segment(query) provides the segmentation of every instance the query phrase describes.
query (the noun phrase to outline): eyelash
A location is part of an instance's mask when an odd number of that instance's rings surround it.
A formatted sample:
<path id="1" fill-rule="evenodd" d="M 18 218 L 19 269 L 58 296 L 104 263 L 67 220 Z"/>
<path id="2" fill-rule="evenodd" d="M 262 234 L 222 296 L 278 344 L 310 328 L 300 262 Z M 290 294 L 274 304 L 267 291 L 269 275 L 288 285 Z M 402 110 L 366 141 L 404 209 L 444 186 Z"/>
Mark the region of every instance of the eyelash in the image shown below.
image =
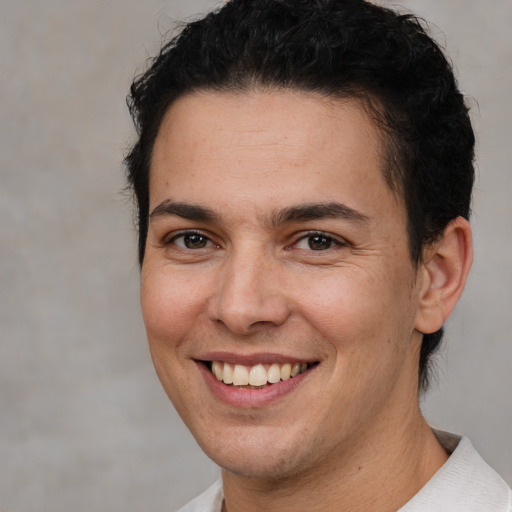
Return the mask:
<path id="1" fill-rule="evenodd" d="M 308 242 L 309 250 L 316 252 L 322 252 L 331 249 L 336 246 L 340 247 L 347 246 L 346 242 L 342 241 L 331 235 L 327 233 L 320 231 L 310 231 L 300 237 L 288 247 L 291 249 L 295 248 L 301 241 L 308 241 L 308 239 L 317 238 L 324 239 L 329 242 L 329 247 L 322 249 L 313 249 Z"/>
<path id="2" fill-rule="evenodd" d="M 199 237 L 204 240 L 206 244 L 214 244 L 210 237 L 204 234 L 199 231 L 192 230 L 188 230 L 173 235 L 165 240 L 164 241 L 164 245 L 174 245 L 179 248 L 185 250 L 196 250 L 190 247 L 182 247 L 175 242 L 180 238 L 184 240 L 188 237 L 192 237 L 195 236 Z M 200 250 L 207 247 L 198 247 Z"/>
<path id="3" fill-rule="evenodd" d="M 209 244 L 214 244 L 210 237 L 196 230 L 188 230 L 173 235 L 164 241 L 164 245 L 174 245 L 179 248 L 185 250 L 194 250 L 207 248 Z M 329 247 L 321 249 L 315 249 L 311 247 L 311 243 L 308 243 L 309 248 L 304 250 L 310 250 L 314 252 L 322 252 L 337 246 L 342 247 L 347 245 L 346 243 L 325 232 L 319 231 L 310 231 L 301 236 L 284 249 L 290 250 L 295 248 L 301 250 L 297 246 L 300 242 L 315 238 L 322 239 L 329 243 Z M 192 237 L 194 236 L 200 237 L 201 240 L 205 242 L 204 246 L 195 248 L 189 247 L 182 247 L 175 242 L 180 239 L 184 240 L 188 237 Z M 184 241 L 182 245 L 186 245 Z"/>

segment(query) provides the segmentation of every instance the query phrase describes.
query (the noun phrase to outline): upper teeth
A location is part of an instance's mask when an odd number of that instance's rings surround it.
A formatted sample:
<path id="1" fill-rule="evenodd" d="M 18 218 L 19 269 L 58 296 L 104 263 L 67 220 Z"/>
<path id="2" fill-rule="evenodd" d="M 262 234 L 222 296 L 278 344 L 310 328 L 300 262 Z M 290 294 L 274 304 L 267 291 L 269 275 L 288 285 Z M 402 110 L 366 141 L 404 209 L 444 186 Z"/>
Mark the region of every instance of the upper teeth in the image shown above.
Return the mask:
<path id="1" fill-rule="evenodd" d="M 276 383 L 282 380 L 286 380 L 303 372 L 307 369 L 307 363 L 288 363 L 282 364 L 274 363 L 270 365 L 264 365 L 260 364 L 250 367 L 237 364 L 233 365 L 229 363 L 217 361 L 212 361 L 212 371 L 218 380 L 222 381 L 226 384 L 232 384 L 236 386 L 242 386 L 246 385 L 257 386 L 262 386 L 268 383 Z"/>

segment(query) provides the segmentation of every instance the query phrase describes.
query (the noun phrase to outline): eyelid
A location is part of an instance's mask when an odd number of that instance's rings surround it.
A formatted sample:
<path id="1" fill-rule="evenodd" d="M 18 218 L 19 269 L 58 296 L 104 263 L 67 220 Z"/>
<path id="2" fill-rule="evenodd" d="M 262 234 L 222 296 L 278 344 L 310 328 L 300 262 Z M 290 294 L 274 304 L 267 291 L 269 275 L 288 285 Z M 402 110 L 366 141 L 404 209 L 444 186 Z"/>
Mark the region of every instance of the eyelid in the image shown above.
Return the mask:
<path id="1" fill-rule="evenodd" d="M 350 244 L 346 239 L 325 231 L 319 230 L 307 230 L 309 231 L 297 233 L 293 238 L 292 242 L 285 247 L 285 249 L 292 249 L 300 242 L 310 237 L 317 236 L 326 238 L 332 241 L 333 245 L 342 247 Z M 180 238 L 189 235 L 197 235 L 207 239 L 209 248 L 210 246 L 220 247 L 220 244 L 214 241 L 213 237 L 209 234 L 197 229 L 182 229 L 184 230 L 174 231 L 166 235 L 163 239 L 163 245 L 174 245 L 179 248 L 183 248 L 176 244 L 175 241 Z"/>
<path id="2" fill-rule="evenodd" d="M 193 229 L 185 229 L 173 232 L 165 236 L 163 240 L 163 244 L 167 246 L 170 245 L 174 245 L 180 249 L 189 250 L 199 250 L 197 249 L 190 249 L 182 247 L 175 243 L 177 239 L 192 235 L 197 235 L 204 238 L 208 240 L 208 247 L 214 246 L 219 247 L 219 245 L 213 241 L 211 236 L 199 230 Z"/>
<path id="3" fill-rule="evenodd" d="M 343 247 L 349 245 L 348 241 L 341 237 L 335 235 L 331 233 L 320 230 L 311 230 L 301 233 L 295 237 L 293 242 L 286 248 L 288 249 L 292 248 L 300 242 L 310 237 L 317 236 L 324 237 L 331 240 L 337 246 Z"/>
<path id="4" fill-rule="evenodd" d="M 168 244 L 173 242 L 176 239 L 181 236 L 198 234 L 196 235 L 203 235 L 200 231 L 193 229 L 186 229 L 182 230 L 174 231 L 173 232 L 166 234 L 164 238 L 163 239 L 164 244 Z"/>

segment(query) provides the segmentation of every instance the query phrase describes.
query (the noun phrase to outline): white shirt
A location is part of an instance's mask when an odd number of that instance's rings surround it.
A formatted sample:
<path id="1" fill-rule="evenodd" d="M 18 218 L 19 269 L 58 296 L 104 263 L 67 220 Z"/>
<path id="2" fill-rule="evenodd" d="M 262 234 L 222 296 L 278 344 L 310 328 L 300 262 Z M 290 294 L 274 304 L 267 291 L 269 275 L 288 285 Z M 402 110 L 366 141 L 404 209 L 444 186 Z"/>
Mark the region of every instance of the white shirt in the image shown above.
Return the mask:
<path id="1" fill-rule="evenodd" d="M 499 475 L 483 461 L 468 439 L 443 432 L 436 431 L 435 433 L 441 443 L 451 455 L 447 461 L 421 490 L 397 512 L 512 512 L 512 491 Z M 177 512 L 221 512 L 223 498 L 222 483 L 219 479 L 210 488 L 183 507 Z"/>

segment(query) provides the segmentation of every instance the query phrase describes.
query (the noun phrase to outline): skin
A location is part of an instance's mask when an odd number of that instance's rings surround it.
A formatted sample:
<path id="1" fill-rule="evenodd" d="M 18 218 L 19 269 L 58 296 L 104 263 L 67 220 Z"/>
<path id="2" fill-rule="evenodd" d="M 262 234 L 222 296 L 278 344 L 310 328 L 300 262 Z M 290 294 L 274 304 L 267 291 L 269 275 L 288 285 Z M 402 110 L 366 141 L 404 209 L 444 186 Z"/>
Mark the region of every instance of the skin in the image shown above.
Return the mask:
<path id="1" fill-rule="evenodd" d="M 339 101 L 299 92 L 258 91 L 245 94 L 203 92 L 186 95 L 169 107 L 155 143 L 150 173 L 150 221 L 141 278 L 141 304 L 153 361 L 158 375 L 170 399 L 204 451 L 222 467 L 226 510 L 367 510 L 370 505 L 381 511 L 396 510 L 410 499 L 448 458 L 422 417 L 418 405 L 418 361 L 422 332 L 433 332 L 442 325 L 461 292 L 470 262 L 470 231 L 464 220 L 456 221 L 418 267 L 411 262 L 406 233 L 406 217 L 403 203 L 388 187 L 383 179 L 380 135 L 357 101 Z M 207 385 L 201 360 L 219 350 L 233 358 L 281 357 L 317 363 L 291 391 L 264 404 L 257 401 L 239 407 L 223 400 Z M 285 215 L 313 205 L 340 204 L 336 214 Z"/>

